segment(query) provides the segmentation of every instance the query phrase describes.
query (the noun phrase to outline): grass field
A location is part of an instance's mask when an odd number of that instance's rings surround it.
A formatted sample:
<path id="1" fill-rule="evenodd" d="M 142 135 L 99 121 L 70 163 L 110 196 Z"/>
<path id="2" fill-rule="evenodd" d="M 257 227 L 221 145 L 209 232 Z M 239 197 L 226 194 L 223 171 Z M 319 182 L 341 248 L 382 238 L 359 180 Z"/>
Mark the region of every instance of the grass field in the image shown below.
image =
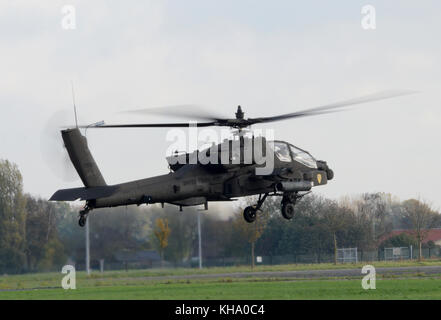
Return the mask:
<path id="1" fill-rule="evenodd" d="M 221 299 L 441 299 L 441 278 L 433 278 L 431 279 L 407 279 L 377 280 L 377 290 L 362 290 L 360 280 L 313 280 L 291 281 L 261 281 L 257 279 L 250 281 L 207 281 L 189 282 L 155 283 L 138 285 L 90 287 L 80 288 L 75 290 L 49 289 L 5 292 L 0 292 L 0 299 L 84 299 L 88 300 L 95 299 L 190 299 L 198 300 Z"/>
<path id="2" fill-rule="evenodd" d="M 160 299 L 441 299 L 441 276 L 410 275 L 398 278 L 377 278 L 377 290 L 363 290 L 361 286 L 361 276 L 357 279 L 344 278 L 336 279 L 302 280 L 266 278 L 238 278 L 218 277 L 211 279 L 200 279 L 182 280 L 177 279 L 155 280 L 150 278 L 154 276 L 176 276 L 192 274 L 210 274 L 248 272 L 252 270 L 247 266 L 237 267 L 194 269 L 156 269 L 108 272 L 100 273 L 96 272 L 89 276 L 82 272 L 77 272 L 77 290 L 64 290 L 60 288 L 60 282 L 64 275 L 60 273 L 45 273 L 7 276 L 0 276 L 0 299 Z M 257 267 L 252 271 L 278 271 L 324 269 L 347 268 L 361 268 L 362 264 L 348 264 L 342 265 L 322 264 L 296 265 L 262 266 Z M 441 265 L 441 261 L 432 260 L 419 263 L 410 261 L 402 262 L 389 262 L 373 263 L 377 268 L 384 267 L 421 266 Z"/>

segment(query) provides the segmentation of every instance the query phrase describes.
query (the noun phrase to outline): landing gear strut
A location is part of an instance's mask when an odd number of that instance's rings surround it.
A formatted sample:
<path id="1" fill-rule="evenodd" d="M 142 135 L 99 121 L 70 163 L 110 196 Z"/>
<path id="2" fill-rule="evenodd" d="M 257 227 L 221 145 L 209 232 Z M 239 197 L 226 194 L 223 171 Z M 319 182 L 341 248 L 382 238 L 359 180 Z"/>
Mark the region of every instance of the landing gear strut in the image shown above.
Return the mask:
<path id="1" fill-rule="evenodd" d="M 263 204 L 265 200 L 268 195 L 268 193 L 266 193 L 262 196 L 263 195 L 259 195 L 259 198 L 257 204 L 254 206 L 250 206 L 246 207 L 243 213 L 244 218 L 246 222 L 250 223 L 254 222 L 257 216 L 257 211 L 260 210 L 260 209 Z"/>
<path id="2" fill-rule="evenodd" d="M 82 209 L 79 213 L 79 222 L 78 222 L 80 227 L 84 227 L 86 223 L 88 214 L 91 209 L 90 207 L 86 205 L 83 210 Z"/>

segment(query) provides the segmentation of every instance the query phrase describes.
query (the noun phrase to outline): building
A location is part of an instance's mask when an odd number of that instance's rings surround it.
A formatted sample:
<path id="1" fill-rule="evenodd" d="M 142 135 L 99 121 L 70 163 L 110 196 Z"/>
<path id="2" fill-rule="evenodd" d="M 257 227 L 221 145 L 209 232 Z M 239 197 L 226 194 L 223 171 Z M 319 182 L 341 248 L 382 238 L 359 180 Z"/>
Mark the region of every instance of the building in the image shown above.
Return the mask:
<path id="1" fill-rule="evenodd" d="M 434 228 L 432 229 L 424 229 L 425 236 L 422 242 L 423 244 L 428 242 L 431 241 L 437 245 L 437 246 L 441 246 L 441 228 Z M 399 230 L 393 230 L 388 234 L 385 236 L 381 238 L 380 242 L 381 242 L 392 237 L 400 234 L 405 233 L 416 238 L 415 231 L 410 229 L 404 230 L 406 229 L 401 229 Z"/>

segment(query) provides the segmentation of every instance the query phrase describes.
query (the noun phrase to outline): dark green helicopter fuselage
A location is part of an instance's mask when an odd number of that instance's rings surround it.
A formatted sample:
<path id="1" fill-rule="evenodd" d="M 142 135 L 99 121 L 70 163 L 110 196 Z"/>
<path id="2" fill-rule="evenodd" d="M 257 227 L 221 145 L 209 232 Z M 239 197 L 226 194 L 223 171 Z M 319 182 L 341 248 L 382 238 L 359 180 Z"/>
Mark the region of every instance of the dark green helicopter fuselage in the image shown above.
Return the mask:
<path id="1" fill-rule="evenodd" d="M 51 197 L 51 201 L 64 201 L 85 200 L 87 211 L 98 208 L 159 203 L 168 203 L 180 206 L 206 205 L 210 201 L 231 201 L 244 196 L 268 194 L 279 194 L 296 193 L 310 190 L 314 186 L 323 185 L 333 177 L 333 173 L 324 161 L 316 161 L 309 153 L 283 141 L 275 141 L 268 144 L 277 151 L 273 153 L 273 167 L 270 174 L 260 175 L 255 173 L 257 168 L 262 168 L 265 164 L 259 164 L 253 159 L 250 164 L 243 161 L 235 163 L 229 162 L 225 164 L 210 163 L 202 164 L 197 161 L 193 164 L 175 162 L 179 157 L 188 160 L 192 154 L 177 155 L 168 157 L 170 173 L 149 178 L 113 185 L 107 185 L 87 146 L 87 141 L 78 129 L 62 130 L 62 135 L 65 145 L 73 164 L 84 184 L 85 187 L 59 190 Z M 240 148 L 242 153 L 244 148 L 241 143 Z"/>

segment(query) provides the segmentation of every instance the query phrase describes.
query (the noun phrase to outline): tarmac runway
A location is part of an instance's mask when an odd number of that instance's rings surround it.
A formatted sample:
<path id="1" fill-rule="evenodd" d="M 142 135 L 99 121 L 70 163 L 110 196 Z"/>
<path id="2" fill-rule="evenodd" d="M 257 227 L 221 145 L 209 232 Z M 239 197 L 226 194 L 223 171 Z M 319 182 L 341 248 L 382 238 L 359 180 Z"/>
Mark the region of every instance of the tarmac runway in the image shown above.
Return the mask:
<path id="1" fill-rule="evenodd" d="M 338 269 L 316 270 L 286 271 L 249 272 L 239 273 L 200 274 L 190 275 L 166 276 L 145 277 L 144 279 L 159 280 L 200 279 L 227 278 L 285 278 L 302 279 L 321 278 L 344 277 L 362 277 L 366 274 L 361 274 L 361 268 L 354 269 Z M 375 268 L 377 275 L 391 275 L 396 276 L 423 273 L 426 275 L 441 275 L 441 266 L 422 266 L 418 267 L 391 267 Z"/>

